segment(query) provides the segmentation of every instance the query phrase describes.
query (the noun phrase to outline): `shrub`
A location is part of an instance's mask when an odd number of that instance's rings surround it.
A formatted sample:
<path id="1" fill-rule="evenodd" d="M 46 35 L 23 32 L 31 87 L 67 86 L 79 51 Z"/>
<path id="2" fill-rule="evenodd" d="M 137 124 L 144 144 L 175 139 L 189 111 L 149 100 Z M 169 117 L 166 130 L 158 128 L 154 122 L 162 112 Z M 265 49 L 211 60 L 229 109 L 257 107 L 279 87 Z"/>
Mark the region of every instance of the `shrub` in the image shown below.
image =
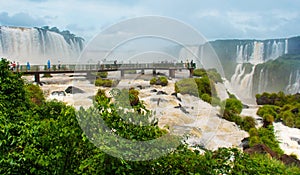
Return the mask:
<path id="1" fill-rule="evenodd" d="M 194 96 L 199 97 L 199 95 L 197 85 L 193 78 L 187 78 L 189 79 L 184 79 L 180 80 L 175 83 L 175 92 L 177 93 L 193 95 Z"/>
<path id="2" fill-rule="evenodd" d="M 226 102 L 225 107 L 225 111 L 227 111 L 233 114 L 240 114 L 243 108 L 243 105 L 240 100 L 232 98 L 228 98 L 230 99 L 226 99 L 225 104 Z"/>
<path id="3" fill-rule="evenodd" d="M 212 99 L 210 95 L 206 93 L 205 93 L 201 95 L 201 99 L 206 102 L 209 103 L 211 103 Z"/>
<path id="4" fill-rule="evenodd" d="M 262 117 L 266 114 L 269 114 L 273 116 L 275 120 L 278 120 L 279 118 L 278 114 L 280 110 L 280 108 L 276 106 L 272 105 L 265 105 L 261 107 L 260 107 L 257 112 L 257 116 L 258 114 L 261 118 Z"/>
<path id="5" fill-rule="evenodd" d="M 251 128 L 255 128 L 256 123 L 254 118 L 249 116 L 247 116 L 244 118 L 243 119 L 242 123 L 241 128 L 246 131 L 250 131 Z"/>
<path id="6" fill-rule="evenodd" d="M 108 74 L 108 72 L 97 72 L 97 77 L 103 78 L 107 78 Z"/>
<path id="7" fill-rule="evenodd" d="M 156 77 L 153 77 L 150 81 L 150 85 L 155 85 L 157 80 Z"/>
<path id="8" fill-rule="evenodd" d="M 205 69 L 201 68 L 202 69 L 195 69 L 193 72 L 193 76 L 202 77 L 207 76 L 207 73 Z"/>
<path id="9" fill-rule="evenodd" d="M 216 69 L 208 69 L 207 73 L 210 80 L 214 81 L 216 83 L 220 82 L 221 84 L 223 81 L 221 75 L 218 73 Z"/>
<path id="10" fill-rule="evenodd" d="M 167 86 L 168 85 L 168 81 L 166 77 L 162 76 L 163 77 L 159 77 L 159 84 L 163 86 Z"/>
<path id="11" fill-rule="evenodd" d="M 263 119 L 263 127 L 268 127 L 270 124 L 271 126 L 274 121 L 274 117 L 270 114 L 264 114 Z"/>
<path id="12" fill-rule="evenodd" d="M 32 102 L 37 105 L 40 105 L 45 102 L 45 98 L 43 92 L 38 85 L 31 84 L 27 84 L 26 86 L 25 84 L 25 89 L 27 93 L 28 97 L 31 101 Z"/>
<path id="13" fill-rule="evenodd" d="M 168 85 L 168 81 L 166 77 L 163 76 L 156 78 L 157 77 L 153 77 L 150 81 L 150 85 L 156 85 L 167 86 Z"/>
<path id="14" fill-rule="evenodd" d="M 95 86 L 112 87 L 114 85 L 114 81 L 109 79 L 102 79 L 100 78 L 95 81 Z"/>

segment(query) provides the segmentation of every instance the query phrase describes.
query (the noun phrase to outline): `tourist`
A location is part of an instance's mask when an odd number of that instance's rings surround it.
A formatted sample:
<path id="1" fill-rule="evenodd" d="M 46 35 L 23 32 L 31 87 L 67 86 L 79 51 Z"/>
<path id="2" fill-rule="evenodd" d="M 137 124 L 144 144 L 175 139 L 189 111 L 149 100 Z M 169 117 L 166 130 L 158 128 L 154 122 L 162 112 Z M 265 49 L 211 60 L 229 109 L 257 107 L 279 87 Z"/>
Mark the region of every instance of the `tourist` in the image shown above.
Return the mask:
<path id="1" fill-rule="evenodd" d="M 58 61 L 58 70 L 62 69 L 61 68 L 61 65 L 59 59 Z"/>
<path id="2" fill-rule="evenodd" d="M 16 65 L 15 61 L 13 61 L 12 66 L 12 70 L 15 71 L 16 69 Z"/>
<path id="3" fill-rule="evenodd" d="M 27 71 L 30 71 L 30 64 L 31 63 L 27 62 Z"/>
<path id="4" fill-rule="evenodd" d="M 17 67 L 16 65 L 17 68 L 18 73 L 19 72 L 20 66 L 19 62 L 17 62 Z"/>
<path id="5" fill-rule="evenodd" d="M 49 71 L 50 69 L 50 65 L 51 67 L 50 60 L 47 61 L 47 67 Z"/>
<path id="6" fill-rule="evenodd" d="M 11 61 L 9 65 L 9 70 L 13 70 L 13 63 Z"/>

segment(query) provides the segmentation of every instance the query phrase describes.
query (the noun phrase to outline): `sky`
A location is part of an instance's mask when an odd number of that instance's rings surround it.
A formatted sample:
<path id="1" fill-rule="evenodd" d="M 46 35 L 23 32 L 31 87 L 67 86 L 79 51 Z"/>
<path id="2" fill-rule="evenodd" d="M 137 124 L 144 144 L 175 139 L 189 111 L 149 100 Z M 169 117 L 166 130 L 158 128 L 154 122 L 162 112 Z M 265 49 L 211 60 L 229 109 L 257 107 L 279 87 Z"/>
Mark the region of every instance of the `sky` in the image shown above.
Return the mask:
<path id="1" fill-rule="evenodd" d="M 117 0 L 104 1 L 100 0 L 10 0 L 0 0 L 0 25 L 9 26 L 32 27 L 40 27 L 44 26 L 57 27 L 61 30 L 68 30 L 78 36 L 85 38 L 86 41 L 90 40 L 100 32 L 113 25 L 121 21 L 137 17 L 150 16 L 160 16 L 172 18 L 180 21 L 194 28 L 209 40 L 224 39 L 259 39 L 282 38 L 300 35 L 300 0 L 250 0 L 246 1 L 238 0 L 211 0 L 207 1 L 199 0 Z"/>

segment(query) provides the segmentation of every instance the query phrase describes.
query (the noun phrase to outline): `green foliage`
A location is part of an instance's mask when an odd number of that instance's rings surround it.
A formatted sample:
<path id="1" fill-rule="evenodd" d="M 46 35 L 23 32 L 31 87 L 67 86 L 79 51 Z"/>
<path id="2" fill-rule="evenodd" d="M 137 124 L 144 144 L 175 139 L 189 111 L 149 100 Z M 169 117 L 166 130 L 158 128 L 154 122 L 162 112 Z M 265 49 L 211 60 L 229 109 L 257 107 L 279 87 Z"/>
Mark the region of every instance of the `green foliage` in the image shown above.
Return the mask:
<path id="1" fill-rule="evenodd" d="M 204 101 L 208 103 L 211 103 L 212 99 L 210 95 L 206 93 L 205 93 L 203 94 L 202 94 L 200 98 Z"/>
<path id="2" fill-rule="evenodd" d="M 300 96 L 296 94 L 292 95 L 286 95 L 282 92 L 278 92 L 280 93 L 271 93 L 273 94 L 263 93 L 262 95 L 258 94 L 255 96 L 259 99 L 260 98 L 264 98 L 265 101 L 273 105 L 265 105 L 259 108 L 257 112 L 257 114 L 265 119 L 266 119 L 266 117 L 270 118 L 270 114 L 274 119 L 276 121 L 281 121 L 286 125 L 290 127 L 293 127 L 300 128 Z"/>
<path id="3" fill-rule="evenodd" d="M 218 82 L 222 83 L 223 81 L 221 76 L 217 71 L 216 69 L 208 69 L 206 72 L 206 70 L 202 68 L 200 69 L 195 69 L 193 72 L 193 76 L 202 77 L 207 77 L 212 81 L 216 83 Z"/>
<path id="4" fill-rule="evenodd" d="M 266 127 L 268 128 L 262 127 L 258 129 L 252 128 L 249 131 L 250 134 L 249 145 L 251 147 L 255 145 L 260 143 L 264 144 L 274 151 L 280 155 L 284 153 L 283 152 L 281 149 L 274 133 L 274 129 L 272 125 L 270 125 Z"/>
<path id="5" fill-rule="evenodd" d="M 249 132 L 249 131 L 251 128 L 255 128 L 256 123 L 254 118 L 250 116 L 245 116 L 247 117 L 244 117 L 241 125 L 241 129 L 242 129 Z"/>
<path id="6" fill-rule="evenodd" d="M 97 72 L 97 77 L 103 78 L 107 78 L 108 74 L 108 72 Z"/>
<path id="7" fill-rule="evenodd" d="M 178 93 L 185 94 L 189 94 L 200 98 L 205 101 L 210 102 L 211 102 L 212 94 L 215 94 L 216 92 L 214 84 L 211 82 L 210 81 L 208 77 L 204 77 L 200 78 L 192 78 L 184 79 L 180 80 L 175 83 L 175 92 Z M 207 96 L 208 94 L 210 98 L 207 98 Z M 207 94 L 207 95 L 203 95 L 203 94 Z M 203 97 L 204 99 L 201 98 Z"/>
<path id="8" fill-rule="evenodd" d="M 167 86 L 168 84 L 168 79 L 166 77 L 162 76 L 157 78 L 155 77 L 153 77 L 150 81 L 150 85 L 156 85 Z"/>
<path id="9" fill-rule="evenodd" d="M 281 107 L 282 107 L 287 104 L 291 104 L 300 103 L 300 99 L 299 94 L 289 95 L 291 94 L 286 95 L 281 91 L 277 93 L 269 93 L 265 92 L 262 94 L 257 94 L 256 97 L 256 101 L 261 105 L 275 105 Z"/>
<path id="10" fill-rule="evenodd" d="M 112 81 L 114 80 L 106 79 L 99 78 L 95 80 L 95 86 L 97 86 L 110 87 L 115 86 L 116 82 Z"/>
<path id="11" fill-rule="evenodd" d="M 25 89 L 27 93 L 28 97 L 31 101 L 33 103 L 37 105 L 40 105 L 45 102 L 45 98 L 43 92 L 39 86 L 37 85 L 31 84 L 27 84 L 26 86 L 25 84 Z"/>
<path id="12" fill-rule="evenodd" d="M 224 113 L 229 114 L 236 114 L 236 115 L 240 114 L 243 108 L 243 105 L 241 101 L 237 99 L 233 98 L 228 98 L 227 100 L 226 98 L 225 105 Z"/>
<path id="13" fill-rule="evenodd" d="M 273 117 L 275 120 L 279 120 L 280 119 L 278 113 L 280 112 L 280 108 L 276 106 L 272 105 L 265 105 L 261 107 L 260 107 L 257 112 L 257 116 L 258 114 L 261 118 L 262 117 L 266 114 L 273 116 Z"/>
<path id="14" fill-rule="evenodd" d="M 201 68 L 202 69 L 195 69 L 193 72 L 193 76 L 202 77 L 207 76 L 207 73 L 205 69 Z"/>
<path id="15" fill-rule="evenodd" d="M 156 76 L 155 78 L 154 76 L 150 81 L 150 85 L 155 85 L 157 80 Z"/>
<path id="16" fill-rule="evenodd" d="M 13 119 L 14 117 L 16 120 L 19 115 L 20 117 L 20 112 L 26 110 L 29 106 L 29 102 L 26 98 L 26 92 L 24 88 L 24 82 L 19 73 L 11 73 L 13 72 L 9 70 L 9 62 L 5 59 L 1 59 L 0 62 L 0 105 L 1 111 L 9 116 L 9 118 Z"/>

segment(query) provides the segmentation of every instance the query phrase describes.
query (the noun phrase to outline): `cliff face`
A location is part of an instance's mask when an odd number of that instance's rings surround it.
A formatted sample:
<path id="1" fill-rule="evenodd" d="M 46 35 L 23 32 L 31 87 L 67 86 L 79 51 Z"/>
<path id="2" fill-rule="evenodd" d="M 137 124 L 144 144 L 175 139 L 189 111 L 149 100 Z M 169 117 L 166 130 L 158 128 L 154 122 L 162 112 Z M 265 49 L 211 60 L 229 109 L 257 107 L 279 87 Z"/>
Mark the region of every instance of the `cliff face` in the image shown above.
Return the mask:
<path id="1" fill-rule="evenodd" d="M 221 64 L 224 71 L 224 75 L 230 82 L 232 88 L 236 90 L 236 94 L 245 98 L 253 98 L 256 93 L 261 93 L 265 91 L 272 92 L 283 91 L 287 93 L 295 93 L 300 91 L 299 85 L 300 77 L 300 60 L 298 55 L 300 55 L 300 37 L 291 37 L 293 38 L 279 39 L 257 40 L 220 40 L 212 41 L 200 46 L 196 50 L 195 46 L 191 48 L 202 62 L 205 62 L 203 60 L 208 59 L 206 52 L 210 52 L 209 47 L 213 49 Z"/>

